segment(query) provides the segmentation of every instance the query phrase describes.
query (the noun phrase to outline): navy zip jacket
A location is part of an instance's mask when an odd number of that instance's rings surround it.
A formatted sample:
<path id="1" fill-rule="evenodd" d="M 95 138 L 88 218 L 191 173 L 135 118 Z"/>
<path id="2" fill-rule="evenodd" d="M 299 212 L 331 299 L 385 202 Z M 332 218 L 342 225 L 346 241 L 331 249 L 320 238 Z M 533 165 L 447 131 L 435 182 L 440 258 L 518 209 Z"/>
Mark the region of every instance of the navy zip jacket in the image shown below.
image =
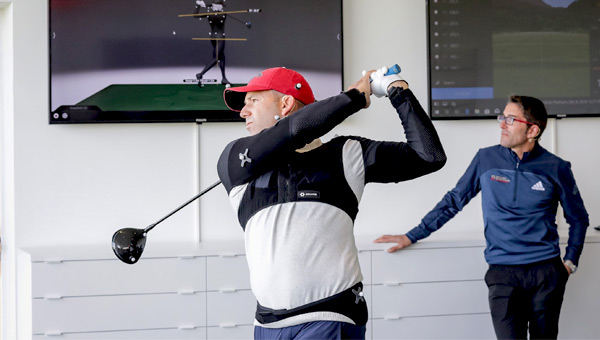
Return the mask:
<path id="1" fill-rule="evenodd" d="M 511 149 L 499 145 L 480 149 L 454 189 L 448 192 L 438 204 L 423 219 L 419 225 L 406 234 L 413 243 L 428 236 L 440 228 L 453 217 L 475 196 L 481 191 L 486 243 L 485 258 L 489 264 L 516 265 L 532 263 L 560 256 L 559 241 L 555 220 L 559 201 L 563 209 L 565 217 L 570 226 L 568 244 L 564 258 L 577 264 L 582 250 L 586 231 L 589 224 L 588 216 L 571 171 L 569 162 L 562 160 L 537 144 L 532 151 L 524 154 L 521 161 Z"/>

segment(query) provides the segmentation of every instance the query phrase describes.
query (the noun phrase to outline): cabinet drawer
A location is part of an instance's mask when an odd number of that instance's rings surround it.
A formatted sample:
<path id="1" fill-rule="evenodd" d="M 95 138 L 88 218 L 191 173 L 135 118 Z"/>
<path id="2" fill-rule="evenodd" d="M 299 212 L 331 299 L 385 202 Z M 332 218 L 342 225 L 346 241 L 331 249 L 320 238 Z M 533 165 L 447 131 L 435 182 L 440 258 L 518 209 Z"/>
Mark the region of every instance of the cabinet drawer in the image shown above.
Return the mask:
<path id="1" fill-rule="evenodd" d="M 495 339 L 495 335 L 490 314 L 474 314 L 472 315 L 458 315 L 404 318 L 393 320 L 373 320 L 371 328 L 373 329 L 373 339 Z"/>
<path id="2" fill-rule="evenodd" d="M 359 251 L 358 254 L 359 263 L 361 268 L 361 270 L 363 277 L 363 284 L 371 284 L 371 271 L 372 273 L 371 264 L 371 251 Z"/>
<path id="3" fill-rule="evenodd" d="M 482 281 L 475 281 L 408 284 L 402 284 L 395 286 L 376 285 L 372 287 L 373 304 L 373 318 L 389 318 L 413 316 L 447 315 L 489 312 L 488 298 L 488 292 L 486 284 Z"/>
<path id="4" fill-rule="evenodd" d="M 115 330 L 134 330 L 164 328 L 181 328 L 202 327 L 206 325 L 206 292 L 191 294 L 179 294 L 175 293 L 165 294 L 106 296 L 77 297 L 52 300 L 40 299 L 33 299 L 33 334 Z"/>
<path id="5" fill-rule="evenodd" d="M 236 255 L 230 256 L 207 257 L 207 290 L 211 291 L 232 290 L 250 289 L 250 279 L 247 261 L 245 256 L 241 255 Z"/>
<path id="6" fill-rule="evenodd" d="M 85 296 L 94 295 L 133 294 L 176 292 L 183 290 L 192 291 L 205 291 L 205 275 L 206 261 L 204 257 L 187 258 L 176 258 L 142 259 L 134 265 L 129 265 L 116 260 L 77 261 L 51 262 L 36 262 L 32 264 L 32 294 L 34 298 L 43 297 Z"/>
<path id="7" fill-rule="evenodd" d="M 145 330 L 123 331 L 114 331 L 94 332 L 76 333 L 54 334 L 51 333 L 43 335 L 34 335 L 32 340 L 58 340 L 62 339 L 75 340 L 92 340 L 96 339 L 117 340 L 117 339 L 140 340 L 162 339 L 167 340 L 206 340 L 206 328 L 200 327 L 201 328 L 179 329 L 155 329 Z"/>
<path id="8" fill-rule="evenodd" d="M 249 290 L 229 292 L 207 292 L 207 308 L 208 312 L 207 321 L 207 326 L 220 326 L 224 328 L 229 328 L 240 325 L 253 325 L 255 313 L 257 303 L 253 293 Z"/>
<path id="9" fill-rule="evenodd" d="M 374 251 L 372 255 L 372 279 L 374 284 L 379 283 L 433 282 L 438 281 L 469 280 L 483 279 L 488 266 L 485 261 L 483 253 L 484 247 L 473 247 L 467 248 L 413 249 L 406 249 L 391 253 L 380 251 Z"/>
<path id="10" fill-rule="evenodd" d="M 207 327 L 207 339 L 214 340 L 231 340 L 250 339 L 254 339 L 254 325 L 245 325 L 243 326 L 237 326 L 233 327 L 229 326 L 221 327 Z"/>

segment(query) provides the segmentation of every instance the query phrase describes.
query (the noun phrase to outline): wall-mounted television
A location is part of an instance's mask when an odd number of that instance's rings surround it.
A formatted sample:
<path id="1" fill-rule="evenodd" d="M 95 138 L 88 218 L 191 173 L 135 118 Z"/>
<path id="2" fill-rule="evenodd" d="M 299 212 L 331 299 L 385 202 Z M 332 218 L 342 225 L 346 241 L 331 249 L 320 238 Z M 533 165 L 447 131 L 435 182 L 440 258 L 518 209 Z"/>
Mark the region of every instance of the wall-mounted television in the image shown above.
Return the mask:
<path id="1" fill-rule="evenodd" d="M 229 110 L 224 103 L 222 94 L 225 87 L 243 85 L 263 69 L 280 66 L 296 70 L 303 74 L 312 87 L 317 100 L 337 94 L 343 89 L 342 28 L 342 0 L 203 0 L 49 0 L 50 85 L 49 124 L 97 123 L 190 122 L 242 121 L 237 113 Z"/>
<path id="2" fill-rule="evenodd" d="M 509 96 L 513 94 L 533 96 L 543 100 L 551 118 L 600 116 L 600 2 L 588 0 L 429 0 L 427 6 L 428 20 L 429 84 L 429 109 L 432 119 L 470 119 L 495 117 L 502 112 Z"/>

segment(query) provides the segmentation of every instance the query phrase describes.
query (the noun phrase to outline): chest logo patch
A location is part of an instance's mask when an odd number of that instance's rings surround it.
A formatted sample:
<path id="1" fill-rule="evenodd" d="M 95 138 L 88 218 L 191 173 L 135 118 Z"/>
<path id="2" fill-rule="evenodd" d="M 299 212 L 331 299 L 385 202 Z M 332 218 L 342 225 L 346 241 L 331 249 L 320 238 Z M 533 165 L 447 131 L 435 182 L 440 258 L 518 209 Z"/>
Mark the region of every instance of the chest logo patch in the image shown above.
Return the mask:
<path id="1" fill-rule="evenodd" d="M 545 191 L 545 189 L 541 181 L 538 181 L 538 182 L 534 184 L 531 188 L 532 190 L 541 191 Z"/>
<path id="2" fill-rule="evenodd" d="M 510 179 L 506 177 L 497 175 L 491 175 L 491 180 L 503 183 L 509 183 L 510 181 Z"/>
<path id="3" fill-rule="evenodd" d="M 318 191 L 307 190 L 303 190 L 298 192 L 298 198 L 303 199 L 311 199 L 320 198 L 320 192 Z"/>

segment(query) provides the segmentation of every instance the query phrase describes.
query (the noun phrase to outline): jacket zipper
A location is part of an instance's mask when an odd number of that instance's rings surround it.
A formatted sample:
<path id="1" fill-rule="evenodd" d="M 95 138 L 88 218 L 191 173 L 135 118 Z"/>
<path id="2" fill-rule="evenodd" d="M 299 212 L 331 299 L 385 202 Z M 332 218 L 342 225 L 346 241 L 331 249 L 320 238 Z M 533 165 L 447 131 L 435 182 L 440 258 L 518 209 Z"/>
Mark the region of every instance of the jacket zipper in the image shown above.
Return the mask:
<path id="1" fill-rule="evenodd" d="M 519 167 L 520 163 L 521 162 L 517 161 L 515 170 L 515 174 L 514 189 L 513 202 L 516 203 L 517 201 L 517 193 L 518 185 L 519 171 Z"/>

